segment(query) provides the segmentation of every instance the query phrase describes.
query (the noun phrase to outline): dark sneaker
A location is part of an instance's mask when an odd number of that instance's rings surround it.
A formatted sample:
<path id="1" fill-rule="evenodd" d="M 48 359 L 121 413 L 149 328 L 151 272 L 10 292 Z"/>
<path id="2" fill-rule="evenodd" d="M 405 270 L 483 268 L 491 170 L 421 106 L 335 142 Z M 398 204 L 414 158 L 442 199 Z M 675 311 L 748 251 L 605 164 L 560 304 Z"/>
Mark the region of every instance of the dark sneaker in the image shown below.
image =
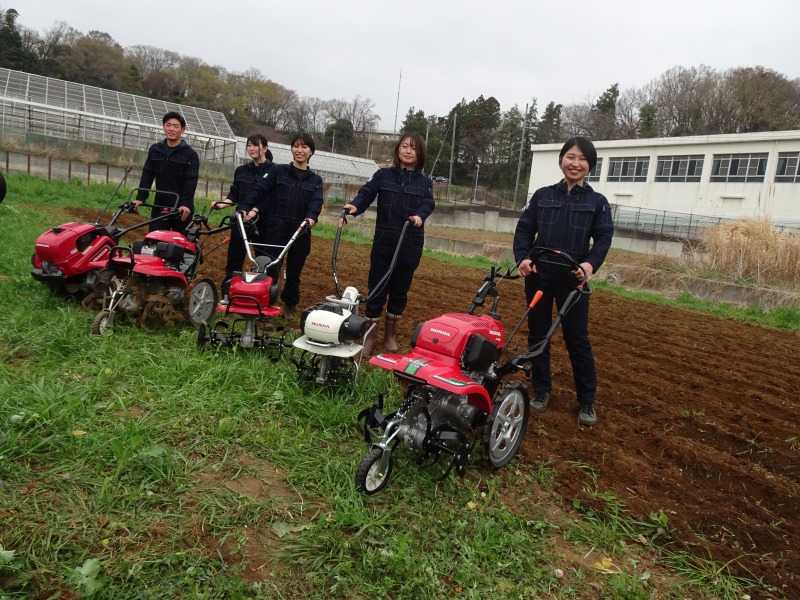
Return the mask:
<path id="1" fill-rule="evenodd" d="M 593 404 L 587 403 L 581 403 L 579 410 L 578 418 L 579 425 L 588 426 L 592 426 L 597 423 L 597 419 L 594 408 Z"/>
<path id="2" fill-rule="evenodd" d="M 294 306 L 285 306 L 283 313 L 285 317 L 290 319 L 295 317 L 296 313 L 296 307 Z"/>
<path id="3" fill-rule="evenodd" d="M 549 404 L 550 398 L 550 392 L 536 392 L 535 396 L 531 403 L 531 407 L 538 412 L 544 412 Z"/>

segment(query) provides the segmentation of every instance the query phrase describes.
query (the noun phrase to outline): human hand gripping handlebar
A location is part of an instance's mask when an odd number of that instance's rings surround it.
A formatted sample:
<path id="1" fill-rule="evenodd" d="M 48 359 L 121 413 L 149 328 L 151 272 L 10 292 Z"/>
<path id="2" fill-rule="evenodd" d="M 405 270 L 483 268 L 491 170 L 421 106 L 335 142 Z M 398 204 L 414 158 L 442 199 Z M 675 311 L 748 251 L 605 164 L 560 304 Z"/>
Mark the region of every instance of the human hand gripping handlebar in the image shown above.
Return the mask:
<path id="1" fill-rule="evenodd" d="M 579 270 L 584 276 L 567 297 L 557 314 L 544 338 L 523 352 L 513 357 L 510 361 L 515 367 L 521 368 L 522 363 L 526 363 L 543 352 L 550 339 L 560 325 L 563 318 L 579 299 L 581 295 L 587 295 L 591 294 L 588 277 L 584 268 L 573 258 L 568 254 L 562 251 L 545 248 L 534 248 L 528 256 L 534 264 L 541 263 L 547 263 L 569 268 L 574 272 Z M 518 323 L 509 339 L 510 340 L 531 311 L 543 296 L 543 292 L 539 289 L 534 295 L 525 312 Z M 560 259 L 558 260 L 548 260 L 542 259 L 543 255 Z"/>

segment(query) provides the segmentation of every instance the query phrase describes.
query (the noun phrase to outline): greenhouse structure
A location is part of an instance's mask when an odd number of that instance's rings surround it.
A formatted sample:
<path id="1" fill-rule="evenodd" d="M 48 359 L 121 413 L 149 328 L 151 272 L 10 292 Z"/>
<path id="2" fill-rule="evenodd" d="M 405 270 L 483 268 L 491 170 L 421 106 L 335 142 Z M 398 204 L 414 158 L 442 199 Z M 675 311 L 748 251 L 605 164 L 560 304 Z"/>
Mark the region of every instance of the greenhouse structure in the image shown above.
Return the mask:
<path id="1" fill-rule="evenodd" d="M 321 176 L 327 184 L 362 184 L 369 180 L 379 167 L 374 160 L 350 156 L 317 150 L 309 162 L 310 168 Z M 273 163 L 282 164 L 292 162 L 291 145 L 269 142 L 269 148 L 273 155 Z M 246 138 L 237 138 L 238 144 L 237 150 L 240 164 L 249 160 L 246 150 Z"/>
<path id="2" fill-rule="evenodd" d="M 34 138 L 72 140 L 112 147 L 146 151 L 153 142 L 163 139 L 162 116 L 168 112 L 175 111 L 183 115 L 188 123 L 184 138 L 198 153 L 202 161 L 236 165 L 247 162 L 246 138 L 236 137 L 222 113 L 37 75 L 0 68 L 0 131 Z M 328 185 L 364 184 L 379 166 L 372 160 L 321 151 L 317 151 L 311 159 L 311 168 L 322 176 Z M 270 143 L 275 163 L 289 163 L 292 159 L 290 145 Z"/>
<path id="3" fill-rule="evenodd" d="M 176 111 L 183 115 L 187 123 L 185 138 L 205 161 L 237 164 L 236 139 L 223 113 L 133 95 L 42 76 L 0 68 L 0 130 L 11 133 L 58 138 L 145 151 L 155 141 L 163 138 L 162 118 L 167 112 Z"/>

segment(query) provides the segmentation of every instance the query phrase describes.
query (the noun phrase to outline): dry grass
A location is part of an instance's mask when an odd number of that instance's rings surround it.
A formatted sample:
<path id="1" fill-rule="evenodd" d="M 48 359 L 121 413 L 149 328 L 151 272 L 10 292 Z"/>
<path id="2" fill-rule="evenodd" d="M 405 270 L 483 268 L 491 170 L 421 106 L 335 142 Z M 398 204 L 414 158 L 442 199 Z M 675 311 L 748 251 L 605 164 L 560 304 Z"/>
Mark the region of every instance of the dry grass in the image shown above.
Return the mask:
<path id="1" fill-rule="evenodd" d="M 777 232 L 770 221 L 763 219 L 748 219 L 720 225 L 710 228 L 706 231 L 701 251 L 692 257 L 695 267 L 722 274 L 735 280 L 762 285 L 778 285 L 782 287 L 796 288 L 800 279 L 800 235 L 796 232 Z"/>

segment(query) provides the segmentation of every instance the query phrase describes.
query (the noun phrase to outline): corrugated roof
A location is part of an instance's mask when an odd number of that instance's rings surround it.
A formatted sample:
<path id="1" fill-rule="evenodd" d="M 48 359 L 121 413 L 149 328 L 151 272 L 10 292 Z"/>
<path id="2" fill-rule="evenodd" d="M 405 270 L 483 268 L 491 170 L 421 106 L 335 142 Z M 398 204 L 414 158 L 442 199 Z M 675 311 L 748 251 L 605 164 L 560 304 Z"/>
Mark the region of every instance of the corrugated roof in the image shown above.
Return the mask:
<path id="1" fill-rule="evenodd" d="M 317 150 L 309 162 L 311 168 L 327 180 L 339 180 L 349 183 L 365 183 L 378 170 L 379 166 L 374 160 Z M 291 149 L 290 145 L 270 142 L 269 147 L 273 155 L 273 161 L 277 164 L 284 164 L 292 162 Z M 247 162 L 248 158 L 246 151 L 246 138 L 237 138 L 237 151 L 241 163 Z"/>

